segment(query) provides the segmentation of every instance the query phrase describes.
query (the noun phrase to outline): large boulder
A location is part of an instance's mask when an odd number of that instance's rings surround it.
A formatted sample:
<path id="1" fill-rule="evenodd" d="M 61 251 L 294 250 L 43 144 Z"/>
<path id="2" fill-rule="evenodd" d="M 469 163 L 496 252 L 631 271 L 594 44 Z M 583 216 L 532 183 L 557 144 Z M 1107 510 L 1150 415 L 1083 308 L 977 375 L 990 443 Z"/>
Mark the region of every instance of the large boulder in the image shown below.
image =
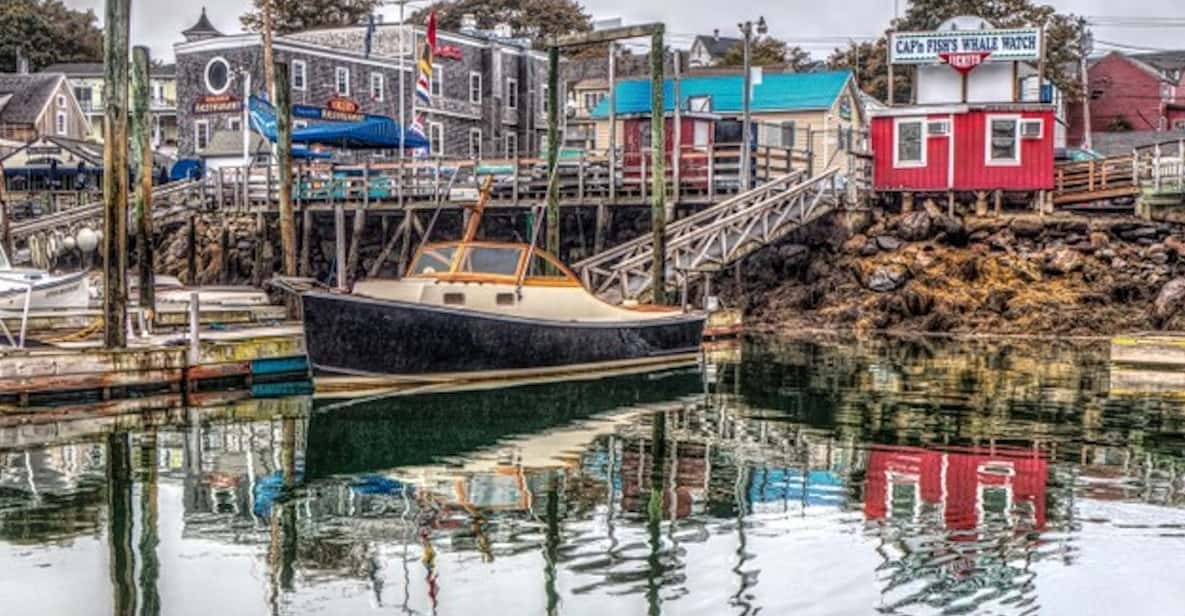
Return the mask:
<path id="1" fill-rule="evenodd" d="M 1163 323 L 1175 315 L 1185 302 L 1185 278 L 1175 278 L 1164 285 L 1154 303 L 1153 315 L 1159 323 Z"/>
<path id="2" fill-rule="evenodd" d="M 843 243 L 842 250 L 848 254 L 860 254 L 869 243 L 869 239 L 864 234 L 856 234 Z"/>
<path id="3" fill-rule="evenodd" d="M 1083 258 L 1080 253 L 1072 249 L 1063 247 L 1058 249 L 1048 256 L 1044 264 L 1044 270 L 1048 273 L 1060 275 L 1065 275 L 1081 269 L 1083 264 Z"/>
<path id="4" fill-rule="evenodd" d="M 876 292 L 885 293 L 893 291 L 904 285 L 908 279 L 908 270 L 904 267 L 897 265 L 888 265 L 875 268 L 866 276 L 865 285 L 871 290 Z"/>
<path id="5" fill-rule="evenodd" d="M 925 211 L 916 211 L 902 217 L 898 222 L 897 227 L 897 233 L 903 240 L 914 242 L 919 241 L 923 241 L 930 238 L 933 226 L 931 215 Z"/>
<path id="6" fill-rule="evenodd" d="M 887 235 L 883 235 L 876 237 L 875 241 L 878 248 L 888 252 L 892 252 L 898 250 L 904 242 L 896 237 Z"/>
<path id="7" fill-rule="evenodd" d="M 1040 235 L 1044 230 L 1045 224 L 1042 220 L 1031 217 L 1018 217 L 1011 222 L 1010 229 L 1016 237 L 1023 238 L 1034 238 Z"/>

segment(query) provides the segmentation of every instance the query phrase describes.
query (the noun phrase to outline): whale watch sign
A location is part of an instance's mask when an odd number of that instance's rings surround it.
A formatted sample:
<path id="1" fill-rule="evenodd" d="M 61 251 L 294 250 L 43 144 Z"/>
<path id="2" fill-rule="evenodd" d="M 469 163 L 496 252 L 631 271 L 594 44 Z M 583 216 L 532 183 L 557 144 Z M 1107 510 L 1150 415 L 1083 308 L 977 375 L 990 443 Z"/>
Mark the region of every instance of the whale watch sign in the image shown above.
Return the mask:
<path id="1" fill-rule="evenodd" d="M 894 64 L 948 64 L 962 72 L 966 72 L 983 62 L 1037 61 L 1042 51 L 1040 28 L 1026 28 L 1024 29 L 972 30 L 963 31 L 952 30 L 921 32 L 894 33 L 890 35 L 890 62 Z"/>

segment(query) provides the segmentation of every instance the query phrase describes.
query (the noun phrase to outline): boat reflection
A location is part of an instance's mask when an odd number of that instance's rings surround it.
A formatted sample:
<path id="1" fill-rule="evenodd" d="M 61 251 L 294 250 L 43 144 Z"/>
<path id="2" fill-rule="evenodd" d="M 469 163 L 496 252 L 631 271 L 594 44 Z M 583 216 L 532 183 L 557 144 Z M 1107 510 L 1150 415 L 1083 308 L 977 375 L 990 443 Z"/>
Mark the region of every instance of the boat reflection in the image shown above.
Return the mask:
<path id="1" fill-rule="evenodd" d="M 821 604 L 836 612 L 1060 611 L 1076 603 L 1073 594 L 1051 590 L 1062 577 L 1103 584 L 1115 572 L 1095 572 L 1090 563 L 1115 556 L 1098 536 L 1131 528 L 1174 529 L 1185 523 L 1185 412 L 1161 398 L 1109 397 L 1102 365 L 1081 354 L 996 348 L 957 353 L 926 346 L 857 347 L 817 344 L 770 350 L 750 348 L 708 371 L 685 370 L 490 390 L 441 392 L 331 405 L 296 399 L 89 422 L 87 431 L 67 425 L 21 426 L 0 422 L 0 557 L 7 570 L 22 570 L 3 554 L 13 545 L 76 556 L 98 539 L 112 576 L 95 605 L 154 613 L 359 611 L 376 606 L 419 613 L 497 610 L 518 613 L 811 611 Z M 198 572 L 213 561 L 234 589 L 182 604 L 158 587 L 161 580 Z M 1153 560 L 1175 548 L 1167 535 L 1143 546 Z M 82 566 L 54 560 L 58 580 L 89 574 Z M 46 613 L 69 613 L 50 598 Z"/>

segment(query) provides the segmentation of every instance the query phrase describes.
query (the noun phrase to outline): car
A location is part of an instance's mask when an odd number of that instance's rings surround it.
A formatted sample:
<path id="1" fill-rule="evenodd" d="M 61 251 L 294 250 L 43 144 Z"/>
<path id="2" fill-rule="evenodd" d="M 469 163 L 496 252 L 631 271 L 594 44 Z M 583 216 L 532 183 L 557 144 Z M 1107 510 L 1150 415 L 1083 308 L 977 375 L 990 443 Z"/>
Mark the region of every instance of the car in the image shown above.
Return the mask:
<path id="1" fill-rule="evenodd" d="M 1055 162 L 1084 162 L 1094 160 L 1103 160 L 1105 156 L 1093 150 L 1082 148 L 1055 148 L 1054 153 Z"/>

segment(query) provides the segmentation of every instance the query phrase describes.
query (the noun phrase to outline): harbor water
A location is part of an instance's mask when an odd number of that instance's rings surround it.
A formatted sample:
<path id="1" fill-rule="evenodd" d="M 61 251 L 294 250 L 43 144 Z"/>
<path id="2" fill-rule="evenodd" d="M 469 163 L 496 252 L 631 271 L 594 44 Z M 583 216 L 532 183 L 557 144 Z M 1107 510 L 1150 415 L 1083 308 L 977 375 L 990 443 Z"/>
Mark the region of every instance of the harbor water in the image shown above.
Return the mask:
<path id="1" fill-rule="evenodd" d="M 0 613 L 6 616 L 96 614 L 942 614 L 1182 614 L 1185 606 L 1180 558 L 1185 552 L 1185 393 L 1164 387 L 1149 392 L 1114 374 L 1105 345 L 1015 341 L 756 341 L 712 353 L 701 364 L 642 374 L 341 402 L 296 398 L 246 401 L 220 407 L 0 418 Z"/>

